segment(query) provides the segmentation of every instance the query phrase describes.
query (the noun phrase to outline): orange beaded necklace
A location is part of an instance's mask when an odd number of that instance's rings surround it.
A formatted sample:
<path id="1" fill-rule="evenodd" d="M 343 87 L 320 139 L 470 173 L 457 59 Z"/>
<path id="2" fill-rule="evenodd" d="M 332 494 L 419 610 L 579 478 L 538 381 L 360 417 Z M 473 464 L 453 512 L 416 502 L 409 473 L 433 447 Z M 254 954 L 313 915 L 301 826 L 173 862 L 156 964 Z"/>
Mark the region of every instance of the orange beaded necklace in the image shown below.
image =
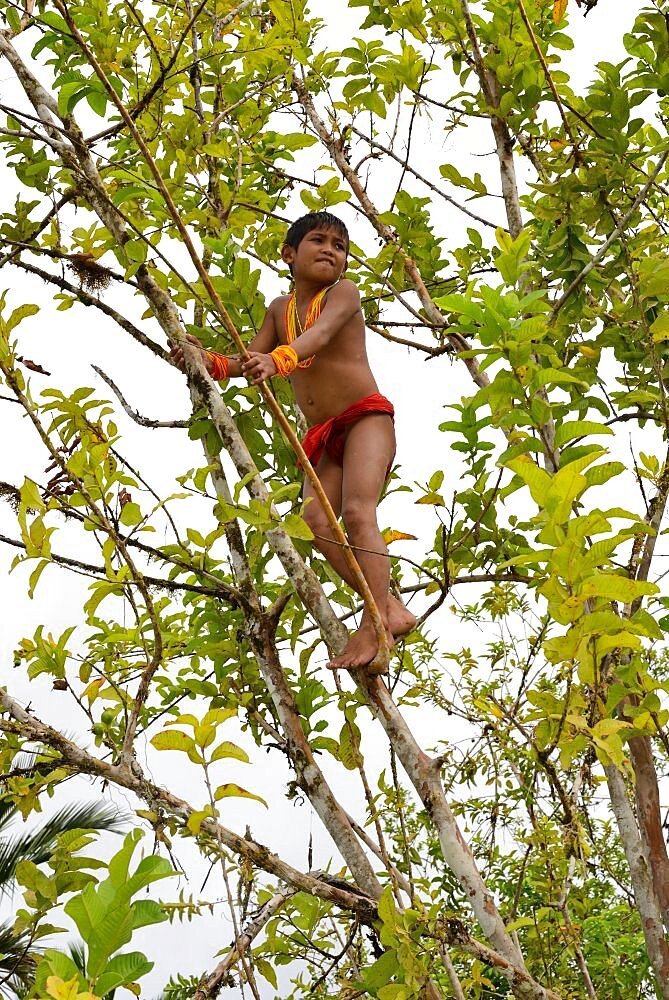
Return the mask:
<path id="1" fill-rule="evenodd" d="M 320 315 L 325 294 L 334 286 L 330 284 L 315 294 L 308 306 L 304 327 L 302 327 L 297 308 L 295 291 L 290 295 L 285 310 L 285 324 L 287 343 L 290 344 L 298 337 L 298 328 L 300 336 L 316 322 Z M 303 368 L 309 367 L 313 360 L 313 356 L 298 362 L 298 367 Z"/>

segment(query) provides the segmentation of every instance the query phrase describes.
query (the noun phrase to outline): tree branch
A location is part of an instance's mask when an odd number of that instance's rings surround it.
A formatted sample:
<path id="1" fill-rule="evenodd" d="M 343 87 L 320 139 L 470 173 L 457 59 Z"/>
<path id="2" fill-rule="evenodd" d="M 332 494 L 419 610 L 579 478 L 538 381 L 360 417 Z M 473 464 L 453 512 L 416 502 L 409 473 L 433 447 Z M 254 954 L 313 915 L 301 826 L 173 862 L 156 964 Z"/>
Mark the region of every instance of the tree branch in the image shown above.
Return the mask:
<path id="1" fill-rule="evenodd" d="M 407 172 L 411 174 L 446 201 L 471 218 L 492 229 L 498 229 L 495 224 L 473 212 L 458 202 L 431 182 L 398 156 L 392 150 L 369 137 L 352 125 L 348 125 L 348 130 L 362 139 L 372 147 L 381 151 L 401 165 Z"/>
<path id="2" fill-rule="evenodd" d="M 571 283 L 552 309 L 551 322 L 555 318 L 560 310 L 586 277 L 597 265 L 603 258 L 611 245 L 621 236 L 630 220 L 642 203 L 669 156 L 669 150 L 665 150 L 651 174 L 648 180 L 634 200 L 631 206 L 597 253 L 583 268 Z"/>
<path id="3" fill-rule="evenodd" d="M 172 592 L 192 592 L 225 600 L 236 605 L 240 604 L 240 596 L 236 590 L 227 584 L 221 582 L 220 587 L 208 587 L 201 585 L 184 583 L 143 574 L 143 579 L 148 585 Z M 94 576 L 98 579 L 107 579 L 105 567 L 77 560 L 51 552 L 49 559 L 59 565 L 77 572 Z M 21 541 L 0 533 L 0 542 L 19 549 L 26 550 L 26 545 Z M 126 580 L 121 582 L 122 586 L 129 585 L 136 586 L 136 580 Z"/>
<path id="4" fill-rule="evenodd" d="M 263 928 L 295 893 L 296 889 L 289 889 L 277 893 L 262 907 L 258 913 L 247 925 L 240 936 L 231 944 L 229 952 L 210 974 L 201 980 L 196 991 L 192 996 L 192 1000 L 213 1000 L 217 995 L 230 970 L 246 951 L 253 940 Z"/>
<path id="5" fill-rule="evenodd" d="M 133 421 L 142 426 L 152 428 L 186 428 L 190 426 L 191 420 L 186 420 L 159 421 L 140 415 L 138 411 L 132 409 L 119 389 L 110 377 L 103 372 L 97 365 L 90 365 L 93 369 L 107 384 L 112 390 L 119 400 L 124 410 Z"/>
<path id="6" fill-rule="evenodd" d="M 500 173 L 502 192 L 505 204 L 509 231 L 513 239 L 517 238 L 523 227 L 513 155 L 513 145 L 508 127 L 498 112 L 500 102 L 498 81 L 494 73 L 486 67 L 480 48 L 469 6 L 468 0 L 460 0 L 460 5 L 465 23 L 466 32 L 471 46 L 474 66 L 484 98 L 491 111 L 490 121 L 496 145 L 496 150 L 500 167 Z"/>
<path id="7" fill-rule="evenodd" d="M 0 706 L 16 721 L 8 722 L 0 719 L 0 730 L 20 736 L 25 740 L 49 746 L 60 754 L 63 764 L 77 773 L 92 775 L 133 792 L 153 808 L 158 808 L 175 817 L 185 829 L 189 819 L 197 810 L 188 803 L 162 787 L 154 785 L 145 779 L 136 760 L 132 760 L 129 765 L 113 765 L 99 759 L 78 747 L 55 729 L 43 723 L 25 709 L 4 689 L 0 689 Z M 255 867 L 270 874 L 299 891 L 303 891 L 355 913 L 366 925 L 376 917 L 376 903 L 359 891 L 341 887 L 342 879 L 336 886 L 319 875 L 301 872 L 284 862 L 266 847 L 249 838 L 237 834 L 210 818 L 204 818 L 200 829 L 216 844 L 219 839 L 224 846 L 249 862 Z"/>
<path id="8" fill-rule="evenodd" d="M 17 259 L 9 261 L 15 266 L 27 272 L 35 275 L 69 293 L 76 297 L 86 306 L 93 306 L 108 316 L 135 339 L 139 343 L 146 347 L 154 354 L 164 360 L 169 360 L 169 355 L 166 350 L 113 308 L 109 306 L 100 299 L 92 295 L 63 278 L 52 274 L 36 266 Z"/>

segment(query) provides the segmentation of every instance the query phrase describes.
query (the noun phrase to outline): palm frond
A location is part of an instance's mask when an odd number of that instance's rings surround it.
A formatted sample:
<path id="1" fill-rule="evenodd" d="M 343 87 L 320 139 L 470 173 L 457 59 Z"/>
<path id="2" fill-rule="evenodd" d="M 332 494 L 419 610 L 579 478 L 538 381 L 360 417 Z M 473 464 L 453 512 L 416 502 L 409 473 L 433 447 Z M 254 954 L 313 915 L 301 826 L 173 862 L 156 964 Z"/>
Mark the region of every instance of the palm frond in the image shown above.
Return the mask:
<path id="1" fill-rule="evenodd" d="M 103 802 L 68 805 L 60 810 L 40 827 L 32 832 L 10 838 L 0 840 L 0 894 L 9 892 L 13 884 L 16 867 L 21 860 L 29 860 L 37 864 L 46 861 L 53 850 L 57 838 L 61 833 L 76 829 L 92 829 L 119 832 L 127 824 L 127 818 L 118 806 Z"/>
<path id="2" fill-rule="evenodd" d="M 68 954 L 84 977 L 86 974 L 86 956 L 85 945 L 82 940 L 76 940 L 68 942 Z"/>
<path id="3" fill-rule="evenodd" d="M 16 814 L 18 810 L 17 810 L 16 806 L 7 799 L 0 799 L 0 832 L 2 832 Z"/>
<path id="4" fill-rule="evenodd" d="M 17 934 L 13 931 L 11 923 L 0 923 L 0 994 L 9 997 L 16 996 L 28 991 L 33 983 L 36 964 L 35 958 L 31 951 L 29 934 L 24 932 Z"/>

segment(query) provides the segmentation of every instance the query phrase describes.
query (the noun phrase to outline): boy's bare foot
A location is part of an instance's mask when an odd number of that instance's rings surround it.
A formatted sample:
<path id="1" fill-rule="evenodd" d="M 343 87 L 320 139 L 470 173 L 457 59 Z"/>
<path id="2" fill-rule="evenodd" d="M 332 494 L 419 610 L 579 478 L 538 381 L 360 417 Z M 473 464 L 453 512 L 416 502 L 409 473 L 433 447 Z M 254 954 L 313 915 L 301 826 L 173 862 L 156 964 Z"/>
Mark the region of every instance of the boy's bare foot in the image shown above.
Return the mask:
<path id="1" fill-rule="evenodd" d="M 400 599 L 390 594 L 388 600 L 388 625 L 390 630 L 395 637 L 405 636 L 415 628 L 417 621 L 416 616 L 412 614 Z"/>
<path id="2" fill-rule="evenodd" d="M 328 663 L 328 667 L 333 670 L 342 669 L 355 670 L 367 667 L 375 658 L 378 652 L 378 641 L 375 630 L 371 622 L 363 621 L 359 629 L 351 635 L 343 652 Z M 392 649 L 394 642 L 394 638 L 391 632 L 387 629 L 388 648 Z M 383 670 L 374 670 L 374 673 L 387 673 L 387 667 Z"/>

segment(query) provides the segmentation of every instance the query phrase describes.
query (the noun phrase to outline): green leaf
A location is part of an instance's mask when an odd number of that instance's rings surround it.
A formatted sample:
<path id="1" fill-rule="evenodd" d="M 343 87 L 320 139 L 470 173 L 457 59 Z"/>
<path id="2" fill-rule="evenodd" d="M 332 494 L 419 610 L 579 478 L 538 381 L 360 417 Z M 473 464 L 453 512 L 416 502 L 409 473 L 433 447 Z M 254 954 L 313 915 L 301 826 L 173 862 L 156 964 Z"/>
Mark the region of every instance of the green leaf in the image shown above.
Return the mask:
<path id="1" fill-rule="evenodd" d="M 297 514 L 291 513 L 281 522 L 281 526 L 290 537 L 301 539 L 309 541 L 313 539 L 313 533 L 305 521 Z"/>
<path id="2" fill-rule="evenodd" d="M 100 117 L 104 117 L 106 113 L 107 103 L 107 94 L 101 89 L 91 88 L 86 95 L 87 102 L 93 111 Z"/>
<path id="3" fill-rule="evenodd" d="M 349 770 L 355 770 L 357 767 L 356 751 L 359 745 L 360 739 L 360 732 L 353 722 L 343 724 L 339 737 L 339 750 L 338 757 L 342 764 Z M 353 730 L 353 739 L 350 731 Z"/>
<path id="4" fill-rule="evenodd" d="M 276 990 L 278 987 L 277 977 L 273 966 L 265 959 L 255 954 L 254 957 L 254 964 L 257 970 L 270 985 Z"/>
<path id="5" fill-rule="evenodd" d="M 515 285 L 525 269 L 523 265 L 531 244 L 531 233 L 527 230 L 523 230 L 514 241 L 505 230 L 499 228 L 496 232 L 497 242 L 502 251 L 495 259 L 495 264 L 507 285 Z"/>
<path id="6" fill-rule="evenodd" d="M 508 467 L 529 487 L 532 497 L 538 506 L 543 506 L 546 497 L 551 484 L 551 478 L 545 470 L 539 468 L 535 463 L 528 459 L 518 458 L 508 463 Z"/>
<path id="7" fill-rule="evenodd" d="M 35 863 L 29 860 L 20 860 L 16 866 L 15 873 L 16 879 L 19 884 L 41 896 L 52 903 L 56 901 L 57 895 L 57 888 L 55 882 L 49 878 L 39 869 Z"/>
<path id="8" fill-rule="evenodd" d="M 9 333 L 24 319 L 30 316 L 35 315 L 40 312 L 40 307 L 34 304 L 25 304 L 13 310 L 9 318 L 6 322 L 6 332 Z"/>
<path id="9" fill-rule="evenodd" d="M 663 343 L 669 340 L 669 311 L 664 310 L 652 324 L 650 328 L 652 333 L 654 343 Z"/>
<path id="10" fill-rule="evenodd" d="M 46 994 L 46 979 L 51 975 L 57 976 L 65 981 L 70 981 L 75 977 L 78 981 L 81 990 L 87 989 L 87 985 L 83 975 L 69 955 L 55 949 L 47 949 L 36 971 L 35 978 L 35 986 L 40 989 L 42 995 Z"/>
<path id="11" fill-rule="evenodd" d="M 44 511 L 46 507 L 41 495 L 39 488 L 35 482 L 26 478 L 20 490 L 21 500 L 26 507 L 35 511 Z"/>
<path id="12" fill-rule="evenodd" d="M 602 485 L 625 471 L 625 465 L 620 462 L 607 462 L 595 466 L 589 469 L 584 473 L 589 486 Z"/>
<path id="13" fill-rule="evenodd" d="M 106 965 L 94 984 L 97 996 L 104 997 L 113 990 L 127 983 L 134 982 L 152 970 L 154 963 L 148 961 L 145 955 L 139 952 L 128 952 L 114 956 Z"/>
<path id="14" fill-rule="evenodd" d="M 36 567 L 31 574 L 29 582 L 28 596 L 32 599 L 34 596 L 35 589 L 42 574 L 47 565 L 50 565 L 50 559 L 43 559 L 38 562 Z"/>
<path id="15" fill-rule="evenodd" d="M 399 974 L 400 968 L 396 951 L 391 949 L 382 954 L 372 965 L 363 971 L 362 978 L 368 990 L 375 991 L 385 984 L 389 983 L 391 979 Z"/>
<path id="16" fill-rule="evenodd" d="M 142 264 L 147 260 L 148 246 L 147 241 L 140 239 L 131 239 L 124 244 L 123 249 L 128 259 L 133 262 Z"/>
<path id="17" fill-rule="evenodd" d="M 132 906 L 133 930 L 138 928 L 160 923 L 164 922 L 167 918 L 167 914 L 157 901 L 148 899 L 141 899 L 133 902 Z M 167 877 L 176 873 L 171 870 L 167 872 L 161 877 Z"/>
<path id="18" fill-rule="evenodd" d="M 120 523 L 127 527 L 134 527 L 144 519 L 140 508 L 138 504 L 132 501 L 129 501 L 123 505 L 119 519 Z"/>
<path id="19" fill-rule="evenodd" d="M 4 9 L 3 13 L 10 28 L 15 35 L 21 32 L 21 20 L 17 11 L 14 7 L 9 6 Z"/>
<path id="20" fill-rule="evenodd" d="M 63 117 L 67 116 L 78 102 L 88 93 L 90 88 L 87 80 L 79 79 L 70 82 L 64 83 L 58 93 L 58 114 Z"/>
<path id="21" fill-rule="evenodd" d="M 398 916 L 396 904 L 393 895 L 391 886 L 386 886 L 379 899 L 378 906 L 378 915 L 382 922 L 392 928 L 397 924 Z"/>
<path id="22" fill-rule="evenodd" d="M 414 502 L 418 505 L 430 505 L 444 507 L 446 506 L 444 498 L 437 492 L 431 490 Z"/>

